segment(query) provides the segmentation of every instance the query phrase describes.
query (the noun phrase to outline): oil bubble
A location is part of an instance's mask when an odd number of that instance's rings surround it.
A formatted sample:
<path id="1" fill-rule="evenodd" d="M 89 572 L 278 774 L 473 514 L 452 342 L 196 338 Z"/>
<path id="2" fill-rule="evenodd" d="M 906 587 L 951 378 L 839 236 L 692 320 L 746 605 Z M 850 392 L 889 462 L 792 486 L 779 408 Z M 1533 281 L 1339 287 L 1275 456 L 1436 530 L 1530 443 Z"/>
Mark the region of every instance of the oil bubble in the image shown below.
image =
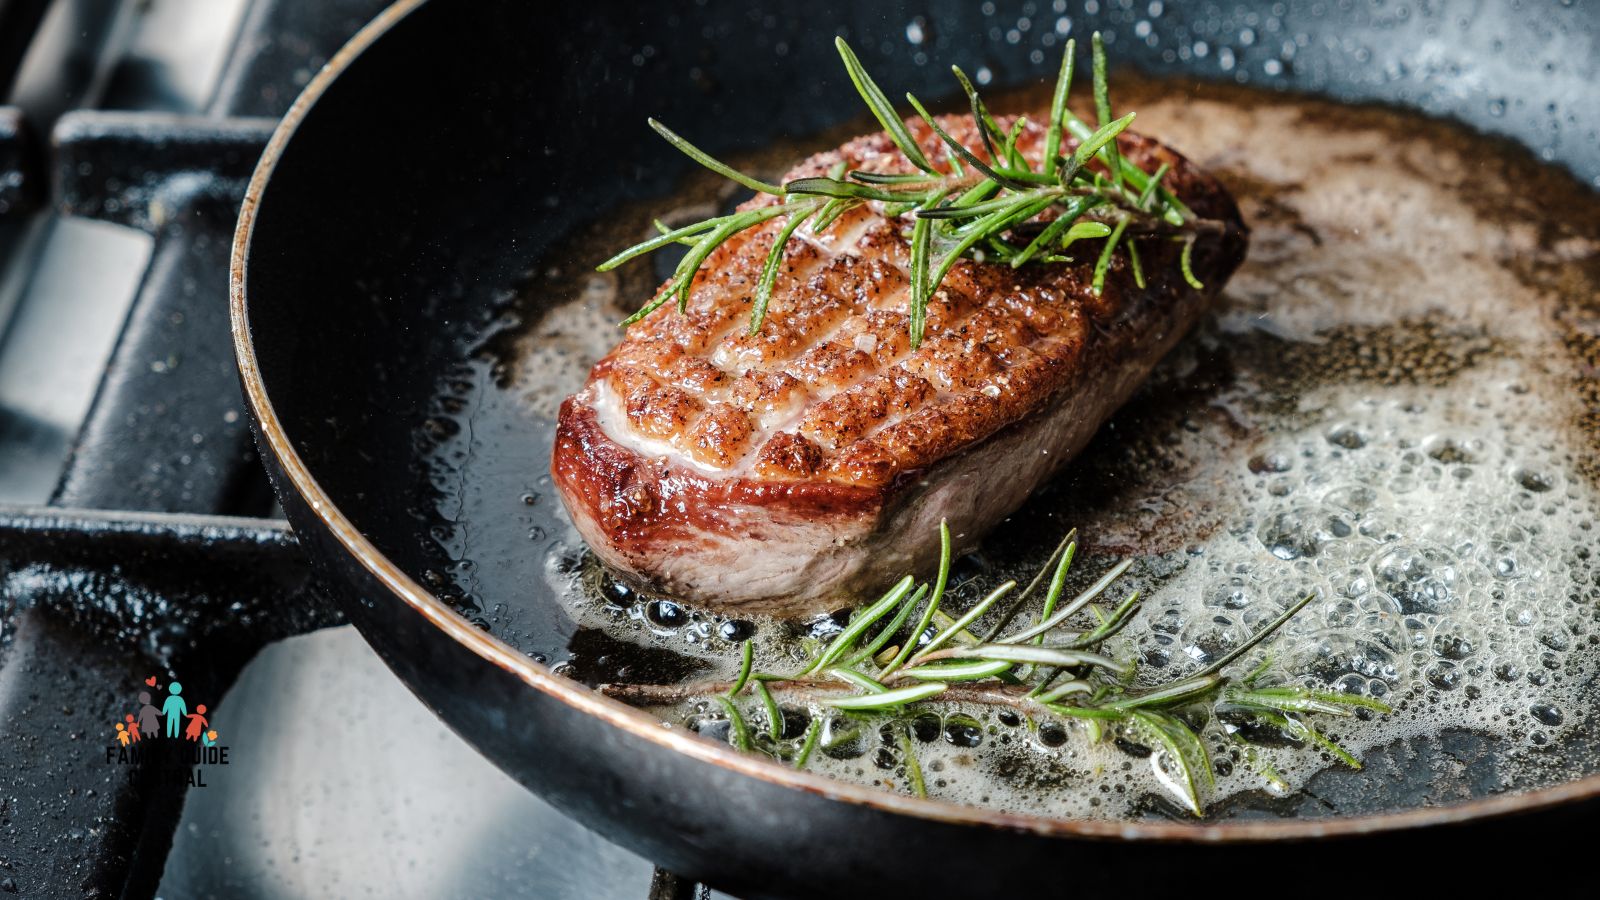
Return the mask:
<path id="1" fill-rule="evenodd" d="M 1451 610 L 1456 606 L 1457 562 L 1453 554 L 1441 547 L 1420 543 L 1404 543 L 1378 551 L 1371 563 L 1375 586 L 1396 600 L 1404 613 L 1438 613 Z"/>
<path id="2" fill-rule="evenodd" d="M 1330 542 L 1349 536 L 1354 530 L 1338 511 L 1316 506 L 1299 506 L 1270 515 L 1258 531 L 1258 538 L 1272 555 L 1284 560 L 1291 560 L 1303 557 L 1314 557 Z"/>

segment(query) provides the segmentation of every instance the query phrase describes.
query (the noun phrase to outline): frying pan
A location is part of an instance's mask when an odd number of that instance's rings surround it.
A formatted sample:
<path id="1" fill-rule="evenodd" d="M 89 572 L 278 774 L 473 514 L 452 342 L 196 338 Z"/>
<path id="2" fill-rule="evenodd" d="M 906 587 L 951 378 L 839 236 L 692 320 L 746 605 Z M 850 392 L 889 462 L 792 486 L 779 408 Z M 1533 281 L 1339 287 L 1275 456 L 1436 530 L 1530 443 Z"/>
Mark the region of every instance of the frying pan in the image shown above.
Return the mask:
<path id="1" fill-rule="evenodd" d="M 484 755 L 584 824 L 680 873 L 746 896 L 794 896 L 826 890 L 1050 889 L 1081 865 L 1244 865 L 1270 852 L 1277 870 L 1363 849 L 1496 848 L 1535 838 L 1555 847 L 1600 813 L 1600 776 L 1541 790 L 1428 807 L 1428 760 L 1413 766 L 1386 812 L 1315 817 L 1258 815 L 1220 823 L 1075 821 L 994 812 L 884 792 L 795 771 L 663 724 L 552 670 L 594 637 L 577 630 L 550 586 L 549 567 L 566 565 L 564 513 L 544 482 L 551 426 L 531 412 L 482 400 L 491 337 L 538 313 L 537 272 L 591 265 L 614 247 L 560 249 L 564 238 L 627 201 L 665 195 L 692 165 L 642 129 L 646 114 L 675 124 L 719 157 L 826 130 L 857 111 L 828 39 L 846 33 L 880 80 L 932 97 L 948 96 L 947 64 L 986 70 L 997 88 L 1047 79 L 1055 53 L 1030 54 L 1043 30 L 1110 31 L 1118 62 L 1201 80 L 1245 80 L 1451 115 L 1513 137 L 1587 181 L 1600 177 L 1595 125 L 1600 10 L 1553 3 L 1385 6 L 1341 2 L 1188 4 L 1058 3 L 804 4 L 447 3 L 403 0 L 366 28 L 315 77 L 270 141 L 241 212 L 232 262 L 232 315 L 239 367 L 259 443 L 288 519 L 362 634 L 410 689 Z M 483 457 L 472 466 L 439 450 L 447 443 Z M 1436 887 L 1451 873 L 1406 866 Z"/>

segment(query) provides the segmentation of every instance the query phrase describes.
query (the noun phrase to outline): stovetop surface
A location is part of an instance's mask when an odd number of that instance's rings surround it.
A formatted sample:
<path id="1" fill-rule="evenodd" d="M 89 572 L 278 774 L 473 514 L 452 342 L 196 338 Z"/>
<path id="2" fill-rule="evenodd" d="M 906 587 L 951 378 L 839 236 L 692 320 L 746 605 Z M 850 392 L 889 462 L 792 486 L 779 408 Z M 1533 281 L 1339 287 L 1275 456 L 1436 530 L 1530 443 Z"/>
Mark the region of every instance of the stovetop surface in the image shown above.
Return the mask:
<path id="1" fill-rule="evenodd" d="M 155 213 L 174 169 L 197 164 L 227 190 L 237 190 L 265 134 L 315 72 L 387 0 L 0 0 L 0 503 L 271 517 L 274 509 L 249 443 L 226 343 L 226 251 L 234 210 L 183 197 L 173 222 Z M 118 794 L 113 777 L 93 759 L 111 739 L 84 708 L 131 703 L 131 688 L 103 683 L 147 671 L 141 651 L 165 651 L 173 638 L 111 616 L 120 631 L 75 607 L 118 603 L 66 588 L 66 616 L 49 609 L 49 576 L 8 570 L 50 514 L 41 510 L 0 525 L 0 706 L 11 727 L 0 810 L 0 895 L 279 898 L 325 896 L 620 898 L 698 894 L 682 884 L 652 895 L 652 865 L 580 827 L 517 785 L 452 733 L 395 679 L 350 626 L 334 627 L 274 643 L 250 660 L 214 706 L 233 759 L 184 793 L 170 850 L 149 794 Z M 58 582 L 121 591 L 115 538 L 88 529 L 99 581 Z M 7 182 L 8 150 L 22 144 L 34 153 L 21 191 Z M 7 132 L 20 121 L 33 130 L 32 139 Z"/>
<path id="2" fill-rule="evenodd" d="M 577 826 L 515 783 L 448 730 L 396 680 L 348 625 L 271 645 L 249 664 L 220 707 L 229 712 L 237 761 L 206 790 L 191 790 L 159 888 L 163 899 L 217 897 L 241 900 L 316 897 L 532 897 L 576 900 L 644 897 L 653 872 L 649 863 Z"/>

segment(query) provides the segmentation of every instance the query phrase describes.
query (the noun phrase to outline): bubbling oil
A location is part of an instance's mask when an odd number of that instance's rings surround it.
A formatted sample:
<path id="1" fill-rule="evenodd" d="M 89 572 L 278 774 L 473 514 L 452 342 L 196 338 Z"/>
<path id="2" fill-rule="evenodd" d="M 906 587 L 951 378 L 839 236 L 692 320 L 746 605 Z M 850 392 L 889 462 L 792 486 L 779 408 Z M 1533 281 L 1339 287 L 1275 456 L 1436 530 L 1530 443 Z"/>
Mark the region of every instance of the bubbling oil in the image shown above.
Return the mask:
<path id="1" fill-rule="evenodd" d="M 1251 92 L 1125 81 L 1119 102 L 1140 112 L 1140 125 L 1219 175 L 1235 194 L 1253 231 L 1250 255 L 1215 310 L 1065 474 L 957 566 L 956 609 L 1007 577 L 1029 578 L 1061 531 L 1076 525 L 1088 539 L 1074 578 L 1081 587 L 1122 554 L 1137 560 L 1117 591 L 1142 590 L 1143 614 L 1106 649 L 1138 663 L 1141 683 L 1162 683 L 1204 667 L 1307 593 L 1317 599 L 1241 667 L 1268 654 L 1275 679 L 1381 698 L 1396 712 L 1316 722 L 1358 757 L 1473 733 L 1494 741 L 1493 776 L 1466 794 L 1529 786 L 1596 770 L 1600 760 L 1562 747 L 1588 746 L 1600 659 L 1600 567 L 1592 553 L 1599 502 L 1595 407 L 1600 404 L 1600 201 L 1584 187 L 1506 145 L 1410 115 Z M 930 795 L 1010 811 L 1104 818 L 1173 813 L 1156 769 L 1125 741 L 1089 742 L 1081 725 L 987 707 L 939 707 L 907 723 Z M 632 593 L 595 564 L 572 565 L 582 546 L 573 532 L 546 572 L 581 627 L 697 660 L 696 680 L 732 677 L 739 640 L 754 641 L 758 669 L 787 672 L 841 624 L 838 616 L 800 623 L 716 615 L 686 601 Z M 617 336 L 611 325 L 651 290 L 650 272 L 553 275 L 538 290 L 559 300 L 523 334 L 507 384 L 538 417 L 548 417 Z M 774 741 L 755 703 L 748 710 L 758 744 L 781 758 L 795 754 L 809 717 L 823 718 L 822 742 L 808 766 L 829 775 L 906 791 L 909 771 L 898 732 L 781 697 L 785 718 Z M 1294 798 L 1336 761 L 1326 754 L 1276 741 L 1246 751 L 1214 716 L 1194 722 L 1217 762 L 1214 807 L 1245 796 Z M 691 701 L 654 710 L 665 720 L 723 740 L 729 727 L 719 705 Z M 650 209 L 613 216 L 606 248 L 647 233 Z M 830 138 L 769 150 L 764 168 L 772 173 Z M 702 180 L 679 199 L 686 207 L 726 201 Z M 996 109 L 1034 108 L 1041 98 L 1024 94 Z"/>

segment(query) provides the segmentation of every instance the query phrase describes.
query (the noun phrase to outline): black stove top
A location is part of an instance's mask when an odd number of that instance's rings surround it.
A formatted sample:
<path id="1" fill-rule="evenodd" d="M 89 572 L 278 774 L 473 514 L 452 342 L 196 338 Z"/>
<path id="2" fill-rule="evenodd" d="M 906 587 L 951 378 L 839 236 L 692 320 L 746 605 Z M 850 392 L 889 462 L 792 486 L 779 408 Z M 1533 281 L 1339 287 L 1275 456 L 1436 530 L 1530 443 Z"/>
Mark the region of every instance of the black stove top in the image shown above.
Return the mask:
<path id="1" fill-rule="evenodd" d="M 489 765 L 402 688 L 319 593 L 274 505 L 246 428 L 227 324 L 228 251 L 243 186 L 274 124 L 318 66 L 386 4 L 379 0 L 0 0 L 0 723 L 0 897 L 305 897 L 309 896 L 674 897 L 703 893 L 573 824 Z M 183 697 L 185 709 L 163 721 L 167 697 Z"/>

